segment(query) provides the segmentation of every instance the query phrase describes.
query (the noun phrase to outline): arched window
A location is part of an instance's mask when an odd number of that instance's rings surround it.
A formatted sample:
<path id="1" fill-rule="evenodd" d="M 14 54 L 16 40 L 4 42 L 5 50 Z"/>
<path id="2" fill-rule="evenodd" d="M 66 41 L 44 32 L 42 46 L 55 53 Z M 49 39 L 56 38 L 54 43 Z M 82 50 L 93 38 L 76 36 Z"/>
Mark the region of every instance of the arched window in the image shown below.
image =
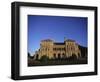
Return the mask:
<path id="1" fill-rule="evenodd" d="M 72 54 L 72 59 L 77 59 L 77 56 L 74 54 Z"/>
<path id="2" fill-rule="evenodd" d="M 58 59 L 61 59 L 61 54 L 59 52 L 58 57 Z"/>
<path id="3" fill-rule="evenodd" d="M 56 57 L 56 54 L 53 54 L 55 60 Z"/>
<path id="4" fill-rule="evenodd" d="M 62 57 L 63 58 L 67 57 L 66 56 L 63 52 Z"/>

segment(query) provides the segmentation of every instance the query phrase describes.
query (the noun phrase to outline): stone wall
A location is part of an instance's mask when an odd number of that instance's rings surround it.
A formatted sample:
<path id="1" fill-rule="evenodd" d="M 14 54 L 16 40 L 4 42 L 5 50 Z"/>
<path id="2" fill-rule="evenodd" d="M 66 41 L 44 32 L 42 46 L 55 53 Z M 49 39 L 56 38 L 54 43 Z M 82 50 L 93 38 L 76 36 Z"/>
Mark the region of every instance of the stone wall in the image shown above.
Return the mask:
<path id="1" fill-rule="evenodd" d="M 77 58 L 81 57 L 81 51 L 80 51 L 77 43 L 73 40 L 67 40 L 62 43 L 56 43 L 52 40 L 48 39 L 46 40 L 42 40 L 40 44 L 40 49 L 37 51 L 36 52 L 34 56 L 34 59 L 39 59 L 43 56 L 45 55 L 46 56 L 50 59 L 61 58 L 68 57 L 66 58 L 73 56 L 71 55 L 75 55 Z"/>

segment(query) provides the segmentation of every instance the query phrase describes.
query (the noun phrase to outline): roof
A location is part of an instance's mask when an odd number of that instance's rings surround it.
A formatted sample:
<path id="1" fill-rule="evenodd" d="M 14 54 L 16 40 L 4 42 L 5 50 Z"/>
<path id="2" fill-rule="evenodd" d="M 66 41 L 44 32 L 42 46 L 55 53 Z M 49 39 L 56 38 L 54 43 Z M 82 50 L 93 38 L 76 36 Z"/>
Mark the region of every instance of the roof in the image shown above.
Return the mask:
<path id="1" fill-rule="evenodd" d="M 64 41 L 75 42 L 75 40 L 69 39 L 68 39 Z"/>
<path id="2" fill-rule="evenodd" d="M 53 40 L 49 39 L 40 40 L 43 42 L 54 42 L 54 44 L 57 45 L 64 45 L 65 43 L 64 42 L 75 42 L 75 40 L 69 39 L 68 39 L 63 42 L 55 42 Z"/>
<path id="3" fill-rule="evenodd" d="M 50 41 L 50 42 L 54 40 L 48 39 L 43 40 L 41 41 Z"/>
<path id="4" fill-rule="evenodd" d="M 56 43 L 58 42 L 54 43 L 54 45 L 64 45 L 66 43 Z"/>

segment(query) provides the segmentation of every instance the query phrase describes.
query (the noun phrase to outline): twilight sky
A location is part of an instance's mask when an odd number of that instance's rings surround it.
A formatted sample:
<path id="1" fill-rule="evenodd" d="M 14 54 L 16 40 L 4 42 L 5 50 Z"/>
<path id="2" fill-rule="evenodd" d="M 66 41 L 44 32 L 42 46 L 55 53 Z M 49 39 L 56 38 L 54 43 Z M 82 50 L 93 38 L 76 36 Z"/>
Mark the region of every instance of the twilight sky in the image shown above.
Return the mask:
<path id="1" fill-rule="evenodd" d="M 64 41 L 64 37 L 66 37 L 66 39 L 70 39 L 74 40 L 79 44 L 83 46 L 87 47 L 87 27 L 88 19 L 85 17 L 73 17 L 57 16 L 50 16 L 34 15 L 28 15 L 28 52 L 32 54 L 30 55 L 33 55 L 35 51 L 39 49 L 40 45 L 40 41 L 46 39 L 51 39 L 55 41 L 56 42 L 62 42 Z"/>

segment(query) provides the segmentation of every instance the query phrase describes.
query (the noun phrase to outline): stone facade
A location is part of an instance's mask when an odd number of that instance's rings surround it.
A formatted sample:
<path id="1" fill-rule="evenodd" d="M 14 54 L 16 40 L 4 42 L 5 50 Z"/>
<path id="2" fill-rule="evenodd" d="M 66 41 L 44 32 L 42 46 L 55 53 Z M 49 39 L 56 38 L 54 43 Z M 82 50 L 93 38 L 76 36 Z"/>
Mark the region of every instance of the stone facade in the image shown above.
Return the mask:
<path id="1" fill-rule="evenodd" d="M 65 42 L 60 43 L 52 41 L 54 40 L 47 39 L 46 40 L 42 40 L 40 44 L 40 49 L 39 50 L 35 52 L 34 57 L 34 59 L 39 59 L 43 56 L 45 55 L 50 59 L 60 58 L 64 58 L 68 57 L 66 58 L 73 56 L 73 55 L 77 57 L 77 58 L 81 57 L 81 51 L 80 51 L 77 43 L 73 40 L 68 40 L 70 39 L 63 41 Z"/>

